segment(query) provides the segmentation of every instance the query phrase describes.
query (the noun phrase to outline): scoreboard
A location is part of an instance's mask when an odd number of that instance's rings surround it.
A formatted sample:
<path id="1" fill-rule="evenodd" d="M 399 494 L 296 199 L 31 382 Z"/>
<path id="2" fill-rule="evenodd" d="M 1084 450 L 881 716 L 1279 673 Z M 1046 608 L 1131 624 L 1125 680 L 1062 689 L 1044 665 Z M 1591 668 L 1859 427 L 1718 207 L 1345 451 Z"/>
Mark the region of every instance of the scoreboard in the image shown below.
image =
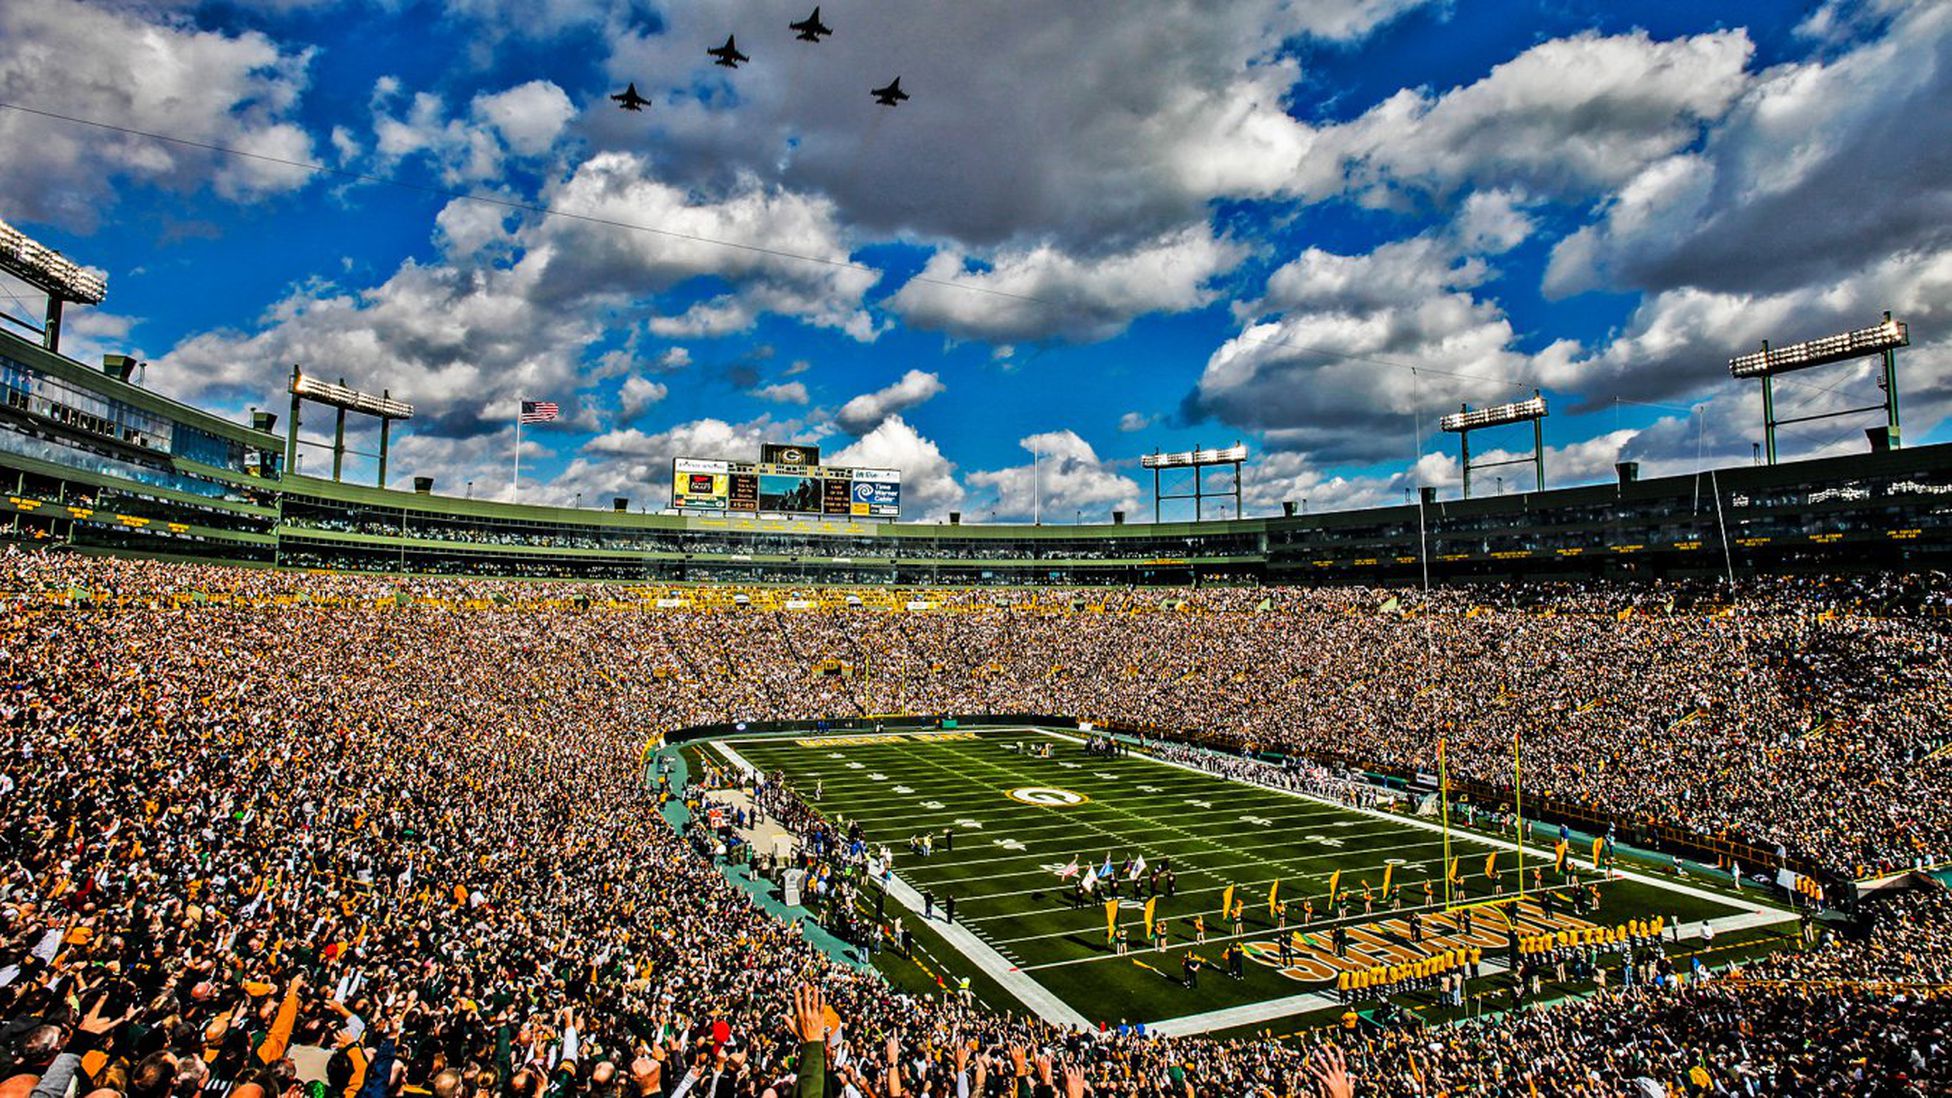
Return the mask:
<path id="1" fill-rule="evenodd" d="M 896 518 L 900 510 L 900 472 L 893 470 L 679 458 L 674 459 L 672 507 L 685 512 L 863 518 Z"/>

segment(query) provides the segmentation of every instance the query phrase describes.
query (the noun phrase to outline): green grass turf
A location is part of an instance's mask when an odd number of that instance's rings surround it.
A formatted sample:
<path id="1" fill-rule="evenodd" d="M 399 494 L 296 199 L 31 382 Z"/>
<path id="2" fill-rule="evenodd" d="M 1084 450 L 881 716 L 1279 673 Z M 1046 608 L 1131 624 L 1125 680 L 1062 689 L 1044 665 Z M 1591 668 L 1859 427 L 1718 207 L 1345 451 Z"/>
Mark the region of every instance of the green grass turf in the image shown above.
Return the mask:
<path id="1" fill-rule="evenodd" d="M 1008 960 L 1090 1019 L 1157 1020 L 1327 989 L 1250 961 L 1242 981 L 1220 975 L 1217 960 L 1231 929 L 1219 914 L 1223 890 L 1231 883 L 1247 905 L 1246 939 L 1266 941 L 1276 937 L 1266 898 L 1275 879 L 1297 929 L 1301 899 L 1313 898 L 1322 925 L 1329 874 L 1342 869 L 1342 887 L 1357 894 L 1350 925 L 1362 927 L 1361 881 L 1379 886 L 1386 863 L 1393 859 L 1406 910 L 1422 905 L 1422 881 L 1430 879 L 1442 904 L 1443 837 L 1402 822 L 1175 767 L 1135 755 L 1114 760 L 1090 755 L 1069 739 L 1008 729 L 972 739 L 905 739 L 892 743 L 855 742 L 802 746 L 791 737 L 739 740 L 730 745 L 755 766 L 784 773 L 803 793 L 824 786 L 819 811 L 860 821 L 869 840 L 894 850 L 896 872 L 914 887 L 957 898 L 957 918 Z M 1101 864 L 1108 852 L 1115 863 L 1142 852 L 1150 865 L 1169 859 L 1178 876 L 1177 895 L 1159 898 L 1156 914 L 1171 921 L 1171 948 L 1163 955 L 1140 945 L 1140 911 L 1122 909 L 1119 921 L 1132 929 L 1132 953 L 1121 958 L 1106 950 L 1103 904 L 1074 911 L 1054 869 L 1066 863 Z M 1729 906 L 1625 880 L 1606 883 L 1599 920 L 1608 924 L 1660 914 L 1691 921 L 1731 912 Z M 1456 830 L 1451 841 L 1476 898 L 1484 897 L 1483 861 L 1492 847 Z M 1009 789 L 1054 786 L 1089 798 L 1076 806 L 1042 807 L 1011 800 Z M 910 836 L 955 830 L 954 846 L 926 859 L 908 853 Z M 1212 962 L 1194 990 L 1179 985 L 1182 955 L 1190 948 Z M 1015 743 L 1053 743 L 1053 758 L 1042 759 L 1008 749 Z M 1498 859 L 1508 891 L 1516 887 L 1514 852 L 1500 851 Z M 1191 945 L 1192 916 L 1206 918 L 1209 944 Z M 1527 867 L 1552 865 L 1551 850 L 1528 850 Z M 1393 914 L 1379 902 L 1374 921 Z"/>

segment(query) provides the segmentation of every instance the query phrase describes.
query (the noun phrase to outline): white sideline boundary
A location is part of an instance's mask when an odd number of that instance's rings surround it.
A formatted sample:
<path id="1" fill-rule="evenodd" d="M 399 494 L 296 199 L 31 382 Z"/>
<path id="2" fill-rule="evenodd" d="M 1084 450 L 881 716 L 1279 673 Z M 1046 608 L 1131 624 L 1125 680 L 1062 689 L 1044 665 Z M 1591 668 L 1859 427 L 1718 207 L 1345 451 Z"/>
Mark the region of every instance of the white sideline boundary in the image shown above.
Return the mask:
<path id="1" fill-rule="evenodd" d="M 890 897 L 914 914 L 917 919 L 925 921 L 972 964 L 1010 992 L 1027 1008 L 1048 1022 L 1088 1030 L 1089 1024 L 1082 1014 L 1038 983 L 1006 959 L 993 947 L 962 924 L 923 918 L 924 904 L 920 893 L 897 874 L 891 874 L 888 891 Z M 725 741 L 713 741 L 714 748 L 744 774 L 757 774 L 756 768 Z"/>
<path id="2" fill-rule="evenodd" d="M 974 964 L 1048 1022 L 1089 1029 L 1088 1020 L 963 926 L 931 920 L 931 925 Z M 1186 1036 L 1270 1021 L 1281 1017 L 1341 1005 L 1332 993 L 1315 991 L 1146 1023 L 1149 1031 L 1164 1037 Z M 1797 921 L 1797 914 L 1776 906 L 1745 903 L 1731 896 L 1615 867 L 1612 875 L 1657 889 L 1742 909 L 1706 922 L 1719 934 Z M 1155 764 L 1171 767 L 1209 779 L 1266 791 L 1440 835 L 1446 830 L 1439 824 L 1337 801 L 1306 792 L 1245 781 L 1136 749 L 1130 754 Z M 1004 725 L 969 730 L 979 732 L 1017 732 L 1084 744 L 1083 738 L 1053 729 Z M 918 891 L 895 874 L 888 894 L 919 917 L 923 905 Z M 1517 841 L 1468 831 L 1453 834 L 1453 839 L 1512 852 L 1521 850 Z M 713 747 L 742 772 L 753 775 L 758 770 L 724 740 L 713 740 Z M 1486 955 L 1482 967 L 1486 973 L 1504 973 L 1505 963 Z M 1700 923 L 1695 923 L 1685 938 L 1700 938 Z M 1084 958 L 1073 964 L 1105 959 Z"/>

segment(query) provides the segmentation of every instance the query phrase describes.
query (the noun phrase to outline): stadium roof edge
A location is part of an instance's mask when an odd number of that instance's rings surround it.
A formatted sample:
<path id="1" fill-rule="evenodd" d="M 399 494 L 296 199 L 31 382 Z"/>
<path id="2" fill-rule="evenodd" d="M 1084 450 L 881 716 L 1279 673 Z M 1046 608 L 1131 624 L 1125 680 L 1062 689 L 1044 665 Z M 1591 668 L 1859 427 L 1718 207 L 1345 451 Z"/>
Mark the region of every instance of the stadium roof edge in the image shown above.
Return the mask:
<path id="1" fill-rule="evenodd" d="M 285 441 L 281 435 L 256 430 L 248 424 L 236 423 L 210 412 L 116 377 L 68 356 L 49 351 L 11 331 L 0 330 L 0 352 L 55 377 L 143 410 L 168 417 L 245 445 L 282 453 Z"/>

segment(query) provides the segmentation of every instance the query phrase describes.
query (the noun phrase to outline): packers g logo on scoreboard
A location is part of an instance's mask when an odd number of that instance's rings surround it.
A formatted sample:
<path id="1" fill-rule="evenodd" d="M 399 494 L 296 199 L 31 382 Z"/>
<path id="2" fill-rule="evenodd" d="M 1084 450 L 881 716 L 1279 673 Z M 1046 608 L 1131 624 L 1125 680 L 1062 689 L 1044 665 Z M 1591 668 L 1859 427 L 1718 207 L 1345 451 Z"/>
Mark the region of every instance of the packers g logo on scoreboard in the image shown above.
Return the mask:
<path id="1" fill-rule="evenodd" d="M 1055 787 L 1020 787 L 1006 791 L 1008 797 L 1021 803 L 1042 807 L 1071 807 L 1086 803 L 1090 798 L 1075 792 Z"/>

